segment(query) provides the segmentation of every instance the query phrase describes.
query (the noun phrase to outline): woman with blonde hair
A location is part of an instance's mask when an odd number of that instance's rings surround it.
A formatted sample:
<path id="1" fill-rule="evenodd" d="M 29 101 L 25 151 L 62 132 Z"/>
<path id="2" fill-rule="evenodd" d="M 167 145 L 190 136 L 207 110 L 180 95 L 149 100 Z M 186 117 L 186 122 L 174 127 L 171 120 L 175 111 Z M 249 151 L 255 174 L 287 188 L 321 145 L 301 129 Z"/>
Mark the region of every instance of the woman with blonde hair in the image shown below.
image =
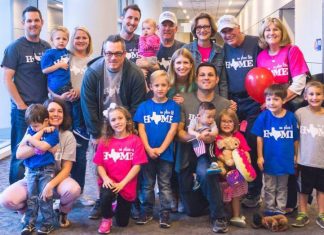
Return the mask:
<path id="1" fill-rule="evenodd" d="M 184 48 L 179 48 L 181 49 L 176 50 L 172 56 L 170 63 L 169 70 L 168 68 L 168 73 L 170 80 L 170 89 L 168 93 L 168 97 L 173 100 L 179 104 L 183 103 L 183 98 L 181 93 L 185 93 L 192 92 L 197 90 L 197 86 L 195 82 L 195 73 L 194 60 L 190 51 Z"/>

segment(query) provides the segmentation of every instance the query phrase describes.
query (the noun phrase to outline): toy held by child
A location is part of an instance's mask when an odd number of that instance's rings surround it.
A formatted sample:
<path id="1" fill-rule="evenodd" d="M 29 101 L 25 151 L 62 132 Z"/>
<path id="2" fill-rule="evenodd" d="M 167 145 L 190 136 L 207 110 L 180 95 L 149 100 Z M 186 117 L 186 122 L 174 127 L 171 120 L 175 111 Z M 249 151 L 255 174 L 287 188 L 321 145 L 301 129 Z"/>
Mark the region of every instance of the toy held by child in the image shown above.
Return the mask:
<path id="1" fill-rule="evenodd" d="M 41 228 L 38 230 L 38 234 L 48 234 L 54 230 L 54 226 L 55 220 L 53 208 L 52 191 L 50 197 L 44 194 L 44 190 L 55 175 L 55 161 L 53 153 L 48 151 L 59 143 L 59 135 L 57 130 L 53 127 L 49 127 L 49 114 L 46 108 L 40 104 L 32 104 L 26 109 L 25 118 L 26 122 L 29 126 L 26 133 L 17 150 L 17 158 L 23 158 L 26 167 L 27 193 L 27 208 L 25 214 L 24 225 L 21 234 L 31 234 L 33 230 L 34 232 L 39 208 L 43 217 Z M 30 149 L 32 146 L 35 154 L 27 158 L 23 157 Z"/>
<path id="2" fill-rule="evenodd" d="M 130 114 L 126 109 L 120 106 L 113 106 L 104 112 L 105 120 L 105 133 L 98 146 L 97 151 L 93 160 L 97 167 L 99 176 L 98 183 L 100 186 L 100 203 L 102 218 L 98 231 L 99 233 L 106 234 L 110 232 L 112 224 L 112 218 L 115 213 L 117 225 L 123 227 L 128 226 L 132 202 L 136 199 L 137 176 L 141 167 L 140 165 L 147 162 L 144 147 L 139 137 L 135 135 L 136 131 Z M 113 208 L 113 204 L 117 199 L 117 206 L 114 213 Z"/>

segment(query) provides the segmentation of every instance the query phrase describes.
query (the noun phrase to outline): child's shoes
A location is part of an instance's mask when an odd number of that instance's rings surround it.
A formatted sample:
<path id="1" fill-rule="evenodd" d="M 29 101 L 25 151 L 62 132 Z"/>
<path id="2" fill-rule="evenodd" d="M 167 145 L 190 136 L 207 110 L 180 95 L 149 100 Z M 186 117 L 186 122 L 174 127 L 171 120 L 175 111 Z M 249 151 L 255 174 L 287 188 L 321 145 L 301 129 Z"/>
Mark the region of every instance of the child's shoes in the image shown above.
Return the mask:
<path id="1" fill-rule="evenodd" d="M 104 219 L 104 217 L 101 221 L 100 225 L 98 229 L 98 232 L 101 234 L 109 234 L 110 232 L 110 231 L 112 224 L 112 220 L 111 218 L 107 219 Z"/>
<path id="2" fill-rule="evenodd" d="M 210 166 L 207 170 L 207 175 L 213 174 L 217 174 L 221 172 L 223 170 L 221 170 L 216 162 L 212 162 Z"/>

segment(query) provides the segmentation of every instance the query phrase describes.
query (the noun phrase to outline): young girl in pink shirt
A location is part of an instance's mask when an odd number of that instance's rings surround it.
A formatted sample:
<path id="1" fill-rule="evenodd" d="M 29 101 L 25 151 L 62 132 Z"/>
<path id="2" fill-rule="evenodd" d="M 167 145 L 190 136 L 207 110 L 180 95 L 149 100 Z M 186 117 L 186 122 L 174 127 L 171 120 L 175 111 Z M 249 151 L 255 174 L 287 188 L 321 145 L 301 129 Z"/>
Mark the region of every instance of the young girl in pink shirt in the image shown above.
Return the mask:
<path id="1" fill-rule="evenodd" d="M 93 161 L 97 166 L 99 176 L 98 183 L 100 187 L 100 202 L 102 217 L 103 217 L 98 230 L 98 233 L 105 234 L 109 233 L 112 225 L 112 217 L 115 215 L 117 225 L 123 227 L 127 226 L 129 221 L 131 206 L 136 197 L 136 193 L 137 175 L 140 170 L 140 165 L 147 162 L 144 147 L 139 137 L 135 135 L 135 128 L 130 113 L 124 108 L 120 106 L 111 107 L 104 111 L 105 121 L 105 133 L 99 144 Z M 113 213 L 112 204 L 117 199 L 117 208 Z"/>

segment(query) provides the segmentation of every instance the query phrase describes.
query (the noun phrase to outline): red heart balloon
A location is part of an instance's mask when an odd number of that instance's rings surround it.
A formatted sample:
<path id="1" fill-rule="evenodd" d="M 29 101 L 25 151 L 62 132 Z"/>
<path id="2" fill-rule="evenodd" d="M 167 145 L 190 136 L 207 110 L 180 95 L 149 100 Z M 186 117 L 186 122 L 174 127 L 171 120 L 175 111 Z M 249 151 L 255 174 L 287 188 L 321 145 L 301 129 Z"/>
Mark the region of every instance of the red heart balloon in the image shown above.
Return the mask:
<path id="1" fill-rule="evenodd" d="M 247 92 L 251 98 L 252 98 L 256 101 L 262 105 L 265 101 L 264 93 L 265 89 L 274 83 L 274 77 L 272 73 L 272 72 L 265 68 L 261 67 L 258 67 L 251 69 L 246 76 L 245 81 L 245 85 Z"/>

